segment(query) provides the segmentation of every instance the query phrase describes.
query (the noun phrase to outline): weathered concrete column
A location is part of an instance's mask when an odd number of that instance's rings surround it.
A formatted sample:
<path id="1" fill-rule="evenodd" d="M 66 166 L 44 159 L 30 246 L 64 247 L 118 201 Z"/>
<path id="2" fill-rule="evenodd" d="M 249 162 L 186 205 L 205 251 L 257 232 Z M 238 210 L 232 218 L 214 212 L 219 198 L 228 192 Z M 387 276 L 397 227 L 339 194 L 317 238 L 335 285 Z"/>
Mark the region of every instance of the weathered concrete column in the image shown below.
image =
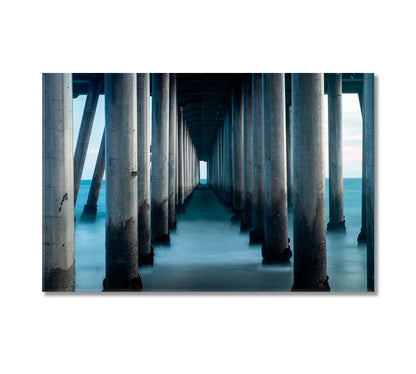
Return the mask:
<path id="1" fill-rule="evenodd" d="M 223 189 L 222 182 L 222 166 L 221 147 L 221 129 L 219 126 L 217 129 L 217 150 L 218 170 L 218 195 L 221 200 L 222 198 L 222 187 Z"/>
<path id="2" fill-rule="evenodd" d="M 226 109 L 225 117 L 226 121 L 226 125 L 228 129 L 228 167 L 229 171 L 228 175 L 229 179 L 229 201 L 232 207 L 233 203 L 233 180 L 234 176 L 233 167 L 233 138 L 232 117 L 232 113 L 231 106 L 227 104 Z"/>
<path id="3" fill-rule="evenodd" d="M 363 110 L 363 94 L 362 87 L 358 94 L 359 100 L 362 119 L 362 196 L 361 225 L 361 229 L 359 234 L 357 238 L 358 243 L 365 243 L 367 239 L 366 234 L 366 160 L 365 137 L 364 115 Z"/>
<path id="4" fill-rule="evenodd" d="M 137 74 L 137 169 L 138 173 L 137 184 L 138 208 L 138 260 L 139 266 L 147 265 L 152 266 L 154 257 L 153 249 L 151 245 L 151 229 L 150 184 L 150 140 L 149 117 L 150 85 L 150 73 L 144 73 L 142 74 Z"/>
<path id="5" fill-rule="evenodd" d="M 104 129 L 97 158 L 90 187 L 86 205 L 84 205 L 84 209 L 81 217 L 81 221 L 94 221 L 96 217 L 97 213 L 97 203 L 102 182 L 105 169 L 105 129 Z"/>
<path id="6" fill-rule="evenodd" d="M 224 173 L 223 168 L 223 151 L 222 153 L 223 147 L 223 133 L 222 128 L 220 125 L 218 128 L 218 136 L 219 134 L 218 143 L 218 149 L 219 155 L 218 153 L 219 159 L 219 177 L 220 185 L 219 194 L 221 198 L 222 202 L 224 199 L 224 182 L 223 177 Z"/>
<path id="7" fill-rule="evenodd" d="M 183 128 L 184 128 L 183 113 L 183 109 L 182 105 L 179 109 L 178 132 L 178 206 L 182 206 L 184 202 L 184 145 L 184 140 L 183 136 L 184 132 Z"/>
<path id="8" fill-rule="evenodd" d="M 201 180 L 201 176 L 200 161 L 198 157 L 197 162 L 197 185 L 199 185 Z"/>
<path id="9" fill-rule="evenodd" d="M 82 174 L 87 153 L 90 136 L 93 125 L 94 118 L 99 96 L 99 93 L 101 85 L 99 81 L 93 81 L 88 88 L 88 92 L 80 128 L 74 156 L 74 205 L 75 205 L 81 180 Z"/>
<path id="10" fill-rule="evenodd" d="M 293 137 L 293 182 L 294 204 L 293 208 L 294 254 L 294 282 L 292 290 L 297 291 L 325 291 L 329 290 L 326 259 L 325 202 L 324 162 L 323 145 L 323 118 L 322 113 L 324 92 L 323 79 L 323 74 L 292 74 L 292 115 Z"/>
<path id="11" fill-rule="evenodd" d="M 292 161 L 293 163 L 292 154 L 292 110 L 291 105 L 286 100 L 286 159 L 287 191 L 288 209 L 292 209 L 293 205 L 293 182 Z"/>
<path id="12" fill-rule="evenodd" d="M 250 243 L 263 243 L 264 239 L 264 223 L 265 219 L 264 212 L 264 180 L 263 129 L 263 110 L 262 87 L 262 74 L 252 74 L 252 100 L 253 152 L 253 229 L 250 233 Z"/>
<path id="13" fill-rule="evenodd" d="M 188 134 L 187 130 L 186 121 L 184 123 L 184 154 L 183 152 L 184 158 L 184 202 L 185 202 L 188 196 L 189 189 L 188 186 L 188 144 L 189 146 L 188 139 Z"/>
<path id="14" fill-rule="evenodd" d="M 251 74 L 245 74 L 243 78 L 243 83 L 242 87 L 243 95 L 243 129 L 244 155 L 243 160 L 244 164 L 243 171 L 243 178 L 244 182 L 243 189 L 243 206 L 244 206 L 241 224 L 241 230 L 248 230 L 252 228 L 253 220 L 253 160 L 252 115 L 252 89 Z"/>
<path id="15" fill-rule="evenodd" d="M 136 74 L 105 74 L 105 84 L 106 160 L 106 277 L 103 282 L 104 290 L 113 291 L 141 290 L 142 286 L 141 280 L 138 274 L 138 242 L 137 219 L 137 90 Z"/>
<path id="16" fill-rule="evenodd" d="M 212 184 L 211 169 L 212 162 L 211 159 L 211 155 L 209 152 L 208 158 L 206 162 L 207 162 L 207 184 L 210 189 L 212 188 Z"/>
<path id="17" fill-rule="evenodd" d="M 169 93 L 170 97 L 169 102 L 169 175 L 168 186 L 169 190 L 168 205 L 168 224 L 169 228 L 176 228 L 175 201 L 175 184 L 177 163 L 175 150 L 176 146 L 177 122 L 177 103 L 176 80 L 176 74 L 170 74 L 170 86 Z"/>
<path id="18" fill-rule="evenodd" d="M 72 93 L 72 74 L 43 74 L 42 81 L 42 209 L 43 213 L 42 234 L 42 291 L 75 291 L 74 238 L 74 209 L 73 154 Z"/>
<path id="19" fill-rule="evenodd" d="M 241 82 L 236 82 L 232 92 L 232 115 L 233 137 L 233 209 L 237 214 L 241 214 L 243 210 L 243 154 L 244 150 L 243 139 L 243 104 Z"/>
<path id="20" fill-rule="evenodd" d="M 329 176 L 329 221 L 327 225 L 327 230 L 338 231 L 346 231 L 343 210 L 343 175 L 342 152 L 342 74 L 328 74 L 328 122 Z"/>
<path id="21" fill-rule="evenodd" d="M 179 127 L 178 120 L 178 108 L 177 105 L 175 109 L 176 113 L 176 117 L 175 122 L 176 120 L 175 128 L 176 126 L 175 142 L 175 159 L 176 163 L 175 172 L 175 212 L 178 205 L 179 198 L 178 194 L 179 180 L 179 165 L 178 154 L 179 156 L 178 143 L 179 139 L 178 138 L 178 125 Z"/>
<path id="22" fill-rule="evenodd" d="M 170 239 L 168 229 L 168 183 L 169 167 L 168 168 L 169 155 L 169 74 L 152 74 L 152 163 L 151 182 L 152 194 L 151 214 L 152 242 L 170 243 Z"/>
<path id="23" fill-rule="evenodd" d="M 374 151 L 374 73 L 366 73 L 364 76 L 364 88 L 363 92 L 364 116 L 365 138 L 366 162 L 366 224 L 367 246 L 367 290 L 373 292 L 374 290 Z"/>
<path id="24" fill-rule="evenodd" d="M 264 174 L 265 212 L 265 239 L 262 249 L 263 263 L 279 263 L 286 262 L 292 257 L 292 253 L 288 244 L 288 221 L 286 185 L 286 149 L 285 144 L 286 140 L 285 127 L 286 129 L 285 116 L 285 78 L 283 73 L 279 74 L 262 74 L 263 102 L 263 120 L 264 142 Z"/>
<path id="25" fill-rule="evenodd" d="M 197 180 L 196 176 L 197 170 L 197 155 L 196 150 L 194 145 L 194 152 L 193 169 L 193 188 L 194 190 L 197 186 Z"/>
<path id="26" fill-rule="evenodd" d="M 225 201 L 228 205 L 230 202 L 230 172 L 229 163 L 230 165 L 229 158 L 229 135 L 228 130 L 229 132 L 226 116 L 223 121 L 224 137 L 223 149 L 224 159 L 224 193 Z"/>

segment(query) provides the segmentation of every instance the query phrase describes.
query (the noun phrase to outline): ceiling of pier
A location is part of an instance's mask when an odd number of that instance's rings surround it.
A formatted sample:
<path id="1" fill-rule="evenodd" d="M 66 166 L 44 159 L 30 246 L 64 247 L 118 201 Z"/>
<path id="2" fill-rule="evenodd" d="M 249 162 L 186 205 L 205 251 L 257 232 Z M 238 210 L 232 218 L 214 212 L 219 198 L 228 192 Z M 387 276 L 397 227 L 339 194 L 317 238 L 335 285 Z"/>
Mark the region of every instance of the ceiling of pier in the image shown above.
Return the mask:
<path id="1" fill-rule="evenodd" d="M 200 160 L 207 160 L 210 153 L 211 145 L 216 135 L 216 129 L 221 125 L 224 120 L 227 103 L 229 106 L 231 99 L 231 87 L 242 78 L 243 74 L 221 73 L 177 73 L 177 96 L 178 106 L 182 106 L 185 120 Z M 87 94 L 88 87 L 92 80 L 104 80 L 104 73 L 73 73 L 73 94 L 75 98 L 80 94 Z M 343 83 L 343 93 L 352 93 L 361 91 L 362 81 L 362 74 L 356 73 L 343 73 L 342 77 Z M 286 99 L 290 101 L 290 84 L 291 74 L 286 74 Z M 101 87 L 101 93 L 104 93 L 104 84 Z M 325 80 L 325 93 L 327 90 L 326 78 Z"/>
<path id="2" fill-rule="evenodd" d="M 204 74 L 177 74 L 177 97 L 178 105 L 183 107 L 184 118 L 197 151 L 200 160 L 207 160 L 210 152 L 211 144 L 216 135 L 216 130 L 224 120 L 225 116 L 227 102 L 231 100 L 231 86 L 238 75 L 232 74 Z"/>

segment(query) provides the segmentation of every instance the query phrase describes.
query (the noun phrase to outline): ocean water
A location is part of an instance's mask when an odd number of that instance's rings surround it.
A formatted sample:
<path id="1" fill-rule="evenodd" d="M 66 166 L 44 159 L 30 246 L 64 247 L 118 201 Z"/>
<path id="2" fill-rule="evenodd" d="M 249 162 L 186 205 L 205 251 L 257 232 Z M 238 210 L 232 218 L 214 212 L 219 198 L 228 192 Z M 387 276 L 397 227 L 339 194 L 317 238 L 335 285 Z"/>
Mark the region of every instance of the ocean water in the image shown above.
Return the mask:
<path id="1" fill-rule="evenodd" d="M 206 184 L 201 184 L 200 188 L 196 190 L 186 209 L 177 216 L 178 228 L 170 232 L 171 240 L 170 246 L 155 245 L 154 266 L 138 269 L 143 283 L 143 292 L 218 292 L 222 291 L 231 292 L 289 292 L 293 283 L 293 261 L 288 265 L 262 265 L 261 245 L 249 245 L 249 233 L 240 231 L 239 223 L 231 222 L 231 210 L 223 205 L 212 191 L 208 189 Z M 327 269 L 331 291 L 336 292 L 366 292 L 366 246 L 357 244 L 356 240 L 361 226 L 361 179 L 346 178 L 344 182 L 344 212 L 347 230 L 345 234 L 327 233 Z M 79 220 L 88 195 L 90 181 L 82 180 L 75 209 L 76 221 L 75 238 L 76 276 L 76 291 L 102 292 L 102 282 L 105 275 L 105 181 L 103 181 L 98 202 L 98 212 L 96 221 L 92 223 L 84 223 Z M 293 215 L 289 213 L 289 237 L 293 240 Z M 328 220 L 328 196 L 326 196 L 326 211 Z M 326 191 L 328 191 L 328 180 L 326 180 Z"/>

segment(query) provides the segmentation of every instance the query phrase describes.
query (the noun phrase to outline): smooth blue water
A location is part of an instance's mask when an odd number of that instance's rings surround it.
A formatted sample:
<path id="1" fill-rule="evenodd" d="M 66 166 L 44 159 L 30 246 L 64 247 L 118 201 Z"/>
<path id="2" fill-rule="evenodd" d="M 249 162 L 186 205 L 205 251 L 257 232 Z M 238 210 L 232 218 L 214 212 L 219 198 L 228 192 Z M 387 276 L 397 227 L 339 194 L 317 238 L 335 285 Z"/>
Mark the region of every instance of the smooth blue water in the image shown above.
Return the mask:
<path id="1" fill-rule="evenodd" d="M 185 212 L 177 216 L 178 227 L 176 231 L 170 231 L 171 246 L 155 246 L 155 265 L 151 268 L 140 268 L 139 272 L 143 282 L 143 291 L 290 291 L 293 281 L 293 260 L 290 266 L 261 266 L 261 245 L 249 245 L 249 233 L 240 233 L 239 224 L 230 222 L 231 211 L 220 203 L 216 196 L 205 187 L 196 191 Z M 366 245 L 358 245 L 356 240 L 361 226 L 361 179 L 344 179 L 344 212 L 347 230 L 346 234 L 327 234 L 327 265 L 331 291 L 366 291 Z M 102 291 L 102 279 L 105 275 L 105 181 L 103 181 L 99 198 L 97 220 L 93 223 L 81 223 L 80 216 L 88 195 L 90 181 L 83 180 L 79 190 L 75 213 L 77 222 L 75 231 L 76 251 L 76 291 Z M 289 213 L 289 237 L 293 239 L 293 216 Z M 328 222 L 328 195 L 326 201 L 326 210 Z M 326 180 L 326 191 L 328 191 L 328 180 Z"/>

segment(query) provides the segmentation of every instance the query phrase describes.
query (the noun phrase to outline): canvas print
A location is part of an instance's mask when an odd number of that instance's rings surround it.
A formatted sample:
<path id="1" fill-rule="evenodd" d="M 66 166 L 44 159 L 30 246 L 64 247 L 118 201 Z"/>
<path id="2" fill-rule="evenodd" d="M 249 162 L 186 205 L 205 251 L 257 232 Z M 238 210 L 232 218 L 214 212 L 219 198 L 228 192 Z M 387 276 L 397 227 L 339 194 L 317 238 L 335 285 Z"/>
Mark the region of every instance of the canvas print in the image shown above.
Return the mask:
<path id="1" fill-rule="evenodd" d="M 375 292 L 374 241 L 374 73 L 42 73 L 42 227 L 42 291 L 47 292 L 272 292 L 278 293 L 333 292 Z"/>

